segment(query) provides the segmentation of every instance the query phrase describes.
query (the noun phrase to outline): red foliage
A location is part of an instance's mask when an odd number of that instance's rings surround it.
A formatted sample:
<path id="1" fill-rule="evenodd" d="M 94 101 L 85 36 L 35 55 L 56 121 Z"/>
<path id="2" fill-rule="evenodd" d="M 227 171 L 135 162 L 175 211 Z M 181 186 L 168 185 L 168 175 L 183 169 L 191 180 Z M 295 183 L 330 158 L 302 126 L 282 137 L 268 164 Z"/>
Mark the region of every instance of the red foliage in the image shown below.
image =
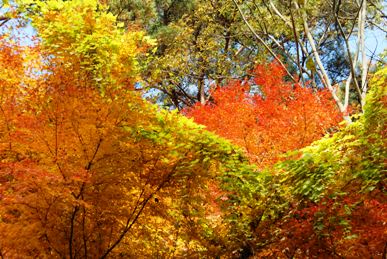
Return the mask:
<path id="1" fill-rule="evenodd" d="M 236 144 L 245 148 L 252 162 L 257 163 L 262 167 L 276 162 L 282 153 L 301 148 L 320 138 L 341 120 L 340 114 L 328 91 L 324 90 L 315 90 L 290 83 L 284 80 L 285 72 L 278 64 L 273 63 L 268 65 L 259 65 L 255 68 L 253 82 L 244 82 L 238 81 L 230 82 L 227 86 L 217 89 L 212 93 L 213 103 L 204 105 L 198 104 L 192 108 L 184 111 L 187 116 L 193 118 L 198 123 L 206 125 L 208 129 L 232 141 Z M 257 89 L 253 94 L 252 89 Z"/>
<path id="2" fill-rule="evenodd" d="M 380 258 L 385 258 L 386 254 L 386 248 L 387 234 L 386 230 L 387 206 L 383 202 L 380 191 L 376 191 L 364 197 L 362 194 L 349 194 L 343 197 L 334 199 L 325 199 L 317 204 L 308 204 L 302 209 L 295 210 L 286 217 L 279 221 L 276 225 L 271 227 L 277 229 L 277 238 L 273 238 L 272 243 L 257 253 L 257 258 L 267 257 L 278 258 Z M 270 232 L 270 228 L 266 230 Z"/>

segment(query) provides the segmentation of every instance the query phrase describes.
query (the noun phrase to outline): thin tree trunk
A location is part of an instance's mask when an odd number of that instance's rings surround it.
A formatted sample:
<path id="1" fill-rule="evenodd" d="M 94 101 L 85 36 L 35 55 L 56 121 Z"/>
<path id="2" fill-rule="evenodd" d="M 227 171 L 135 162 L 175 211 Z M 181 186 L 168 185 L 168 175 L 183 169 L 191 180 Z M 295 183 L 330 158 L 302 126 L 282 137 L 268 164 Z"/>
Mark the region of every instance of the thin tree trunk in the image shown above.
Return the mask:
<path id="1" fill-rule="evenodd" d="M 362 70 L 361 79 L 361 92 L 362 90 L 361 97 L 361 102 L 362 108 L 363 108 L 365 104 L 365 100 L 367 89 L 367 82 L 368 64 L 366 55 L 365 42 L 365 29 L 366 11 L 366 7 L 367 3 L 366 0 L 363 0 L 359 16 L 359 30 L 360 40 L 359 38 L 360 44 L 360 50 L 362 54 L 362 58 L 361 63 L 362 61 L 362 67 L 361 72 Z"/>
<path id="2" fill-rule="evenodd" d="M 308 39 L 310 45 L 312 49 L 312 54 L 317 65 L 319 69 L 318 73 L 325 87 L 330 91 L 332 96 L 336 103 L 343 117 L 346 121 L 350 123 L 351 121 L 343 104 L 339 98 L 336 93 L 336 89 L 332 86 L 331 81 L 323 65 L 319 54 L 315 44 L 315 40 L 314 40 L 309 28 L 307 21 L 307 17 L 305 11 L 301 10 L 300 9 L 297 3 L 295 1 L 295 5 L 297 9 L 301 11 L 301 17 L 303 21 L 304 31 Z"/>

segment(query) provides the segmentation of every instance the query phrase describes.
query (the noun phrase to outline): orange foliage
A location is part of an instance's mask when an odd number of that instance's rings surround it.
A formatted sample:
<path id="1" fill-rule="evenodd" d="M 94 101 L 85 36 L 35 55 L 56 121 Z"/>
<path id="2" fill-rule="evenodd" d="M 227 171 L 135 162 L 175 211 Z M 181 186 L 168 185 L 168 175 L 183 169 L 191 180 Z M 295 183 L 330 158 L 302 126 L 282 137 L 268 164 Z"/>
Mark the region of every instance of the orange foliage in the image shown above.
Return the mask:
<path id="1" fill-rule="evenodd" d="M 107 89 L 104 99 L 99 92 L 74 76 L 71 71 L 57 67 L 54 73 L 43 76 L 38 82 L 38 86 L 25 89 L 25 96 L 18 95 L 17 104 L 3 106 L 6 113 L 10 114 L 9 109 L 14 109 L 8 129 L 9 133 L 1 139 L 0 162 L 0 254 L 9 258 L 31 257 L 90 258 L 102 258 L 114 252 L 123 255 L 131 253 L 129 245 L 116 248 L 130 230 L 131 237 L 142 234 L 133 227 L 141 214 L 149 209 L 147 205 L 153 202 L 152 197 L 161 189 L 167 193 L 164 187 L 174 173 L 169 164 L 158 161 L 160 157 L 167 157 L 168 149 L 159 147 L 142 139 L 137 141 L 127 129 L 140 125 L 147 125 L 151 117 L 143 114 L 147 107 L 140 97 L 126 90 Z"/>
<path id="2" fill-rule="evenodd" d="M 257 163 L 261 167 L 275 163 L 280 155 L 288 151 L 301 148 L 320 138 L 341 120 L 340 114 L 330 96 L 329 92 L 325 90 L 314 91 L 310 88 L 304 88 L 298 85 L 294 85 L 284 80 L 285 72 L 279 65 L 273 63 L 268 65 L 259 65 L 255 68 L 252 82 L 233 81 L 224 87 L 216 89 L 212 94 L 213 103 L 204 105 L 199 104 L 184 111 L 188 117 L 193 117 L 196 122 L 207 126 L 209 130 L 231 140 L 236 144 L 245 148 L 252 162 Z"/>
<path id="3" fill-rule="evenodd" d="M 160 112 L 127 87 L 107 84 L 102 95 L 86 71 L 78 71 L 76 66 L 68 68 L 47 62 L 38 74 L 27 76 L 22 53 L 16 46 L 6 47 L 0 54 L 0 66 L 10 65 L 7 76 L 0 79 L 0 257 L 11 258 L 113 258 L 166 257 L 176 253 L 187 253 L 198 250 L 194 247 L 187 251 L 177 247 L 176 237 L 183 244 L 196 240 L 205 243 L 190 215 L 191 211 L 204 213 L 207 206 L 203 206 L 205 181 L 218 173 L 219 163 L 215 158 L 227 155 L 217 139 L 193 123 L 177 114 Z M 182 235 L 186 232 L 190 232 L 189 238 Z M 207 148 L 208 156 L 201 152 Z M 212 155 L 213 150 L 220 150 Z"/>

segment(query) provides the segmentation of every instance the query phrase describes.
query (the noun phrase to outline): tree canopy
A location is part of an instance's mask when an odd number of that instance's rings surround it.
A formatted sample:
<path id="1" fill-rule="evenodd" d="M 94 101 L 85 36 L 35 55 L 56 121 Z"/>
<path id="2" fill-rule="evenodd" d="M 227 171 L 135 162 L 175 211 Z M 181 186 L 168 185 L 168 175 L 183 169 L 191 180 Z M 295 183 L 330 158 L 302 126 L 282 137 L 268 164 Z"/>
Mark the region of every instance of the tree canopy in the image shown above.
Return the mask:
<path id="1" fill-rule="evenodd" d="M 259 1 L 178 1 L 18 0 L 1 2 L 0 10 L 0 258 L 348 258 L 385 258 L 387 253 L 386 218 L 386 94 L 387 70 L 382 61 L 375 63 L 365 57 L 364 41 L 365 25 L 378 27 L 386 18 L 379 2 Z M 359 50 L 337 48 L 351 39 L 358 39 Z M 22 37 L 23 30 L 31 31 Z"/>

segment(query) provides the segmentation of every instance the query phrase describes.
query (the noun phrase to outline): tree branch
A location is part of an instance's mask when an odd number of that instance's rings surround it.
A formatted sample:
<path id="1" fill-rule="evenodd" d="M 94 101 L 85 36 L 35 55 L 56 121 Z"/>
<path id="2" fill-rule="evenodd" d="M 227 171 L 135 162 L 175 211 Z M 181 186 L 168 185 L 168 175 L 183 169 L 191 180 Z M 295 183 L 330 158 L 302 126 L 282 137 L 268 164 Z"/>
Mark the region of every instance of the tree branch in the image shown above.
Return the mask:
<path id="1" fill-rule="evenodd" d="M 345 43 L 348 57 L 350 63 L 350 67 L 351 71 L 346 83 L 345 92 L 344 108 L 347 109 L 349 96 L 349 88 L 352 78 L 354 79 L 353 82 L 354 80 L 355 87 L 358 93 L 360 98 L 362 94 L 360 88 L 356 79 L 356 77 L 354 61 L 356 62 L 358 58 L 359 44 L 357 44 L 357 51 L 355 52 L 355 56 L 353 60 L 352 58 L 350 48 L 347 36 L 346 36 L 341 24 L 338 18 L 338 13 L 340 8 L 341 2 L 340 0 L 338 4 L 339 5 L 333 7 L 337 10 L 334 10 L 334 15 L 336 23 L 338 26 L 341 35 Z M 335 6 L 335 2 L 334 0 L 334 4 Z M 360 40 L 358 37 L 358 41 Z"/>
<path id="2" fill-rule="evenodd" d="M 314 39 L 310 31 L 307 21 L 307 17 L 305 11 L 300 9 L 298 3 L 294 2 L 296 9 L 300 11 L 301 12 L 301 16 L 303 21 L 304 31 L 308 39 L 308 41 L 311 47 L 313 52 L 312 53 L 317 64 L 319 68 L 317 72 L 323 83 L 326 88 L 330 91 L 332 96 L 336 103 L 340 111 L 343 115 L 343 117 L 346 121 L 351 122 L 351 121 L 350 117 L 346 114 L 346 110 L 338 96 L 337 97 L 336 91 L 331 84 L 330 78 L 329 77 L 323 65 L 319 54 L 316 47 Z"/>
<path id="3" fill-rule="evenodd" d="M 256 32 L 254 29 L 247 20 L 245 16 L 240 7 L 236 1 L 237 0 L 233 0 L 233 1 L 237 8 L 244 22 L 248 27 L 251 32 L 252 32 L 254 36 L 265 48 L 272 56 L 285 70 L 288 75 L 292 80 L 294 82 L 296 82 L 295 78 L 292 75 L 283 63 L 278 57 L 270 48 L 264 41 Z"/>

